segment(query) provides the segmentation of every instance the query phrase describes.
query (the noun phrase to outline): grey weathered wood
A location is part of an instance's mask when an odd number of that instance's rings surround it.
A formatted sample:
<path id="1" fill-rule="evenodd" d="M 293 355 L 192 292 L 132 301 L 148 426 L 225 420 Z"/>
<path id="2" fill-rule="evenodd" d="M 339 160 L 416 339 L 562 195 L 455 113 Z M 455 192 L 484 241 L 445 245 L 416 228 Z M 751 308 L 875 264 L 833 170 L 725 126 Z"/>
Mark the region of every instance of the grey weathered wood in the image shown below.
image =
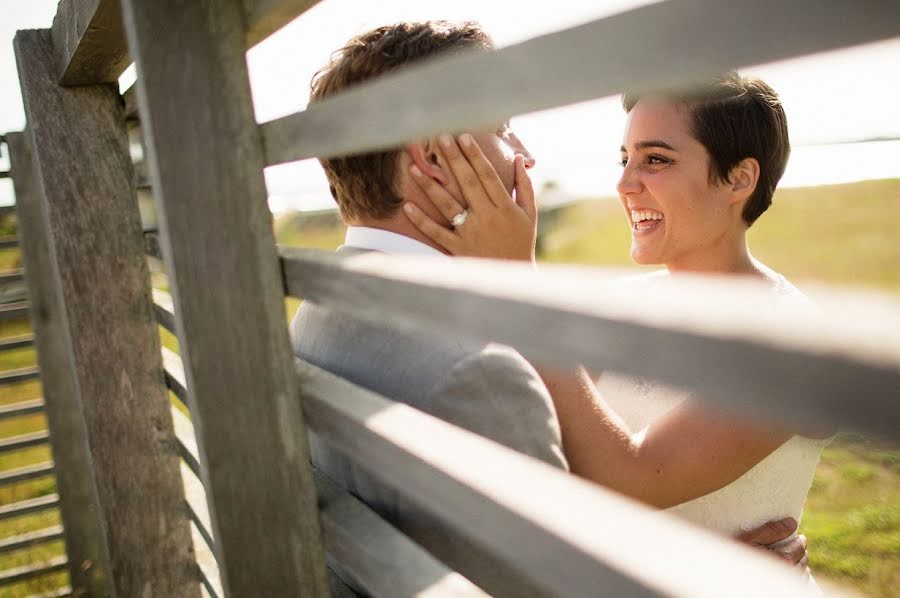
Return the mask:
<path id="1" fill-rule="evenodd" d="M 119 0 L 60 0 L 51 30 L 53 42 L 57 50 L 57 75 L 61 85 L 81 85 L 101 83 L 115 83 L 128 66 L 129 59 L 122 21 L 121 9 Z"/>
<path id="2" fill-rule="evenodd" d="M 67 88 L 57 85 L 54 70 L 56 57 L 49 30 L 19 31 L 14 40 L 34 162 L 34 174 L 38 178 L 52 270 L 64 324 L 62 338 L 74 378 L 73 389 L 83 412 L 109 560 L 109 577 L 117 593 L 127 595 L 199 596 L 199 585 L 190 570 L 192 552 L 167 394 L 162 379 L 158 332 L 153 316 L 149 282 L 122 108 L 114 83 Z"/>
<path id="3" fill-rule="evenodd" d="M 19 244 L 18 239 L 14 237 L 4 237 L 0 239 L 0 249 L 4 249 L 17 247 Z"/>
<path id="4" fill-rule="evenodd" d="M 328 157 L 396 147 L 407 141 L 446 131 L 458 131 L 496 125 L 510 116 L 615 94 L 627 89 L 650 89 L 691 83 L 734 67 L 767 62 L 896 36 L 900 28 L 900 13 L 894 0 L 870 0 L 862 8 L 857 0 L 762 0 L 736 3 L 713 0 L 669 0 L 534 39 L 490 53 L 462 55 L 419 66 L 362 85 L 307 110 L 262 124 L 267 160 L 270 165 L 317 156 Z M 640 48 L 622 52 L 640 38 Z M 810 14 L 816 14 L 815 25 L 810 23 Z"/>
<path id="5" fill-rule="evenodd" d="M 59 497 L 56 493 L 47 495 L 0 506 L 0 521 L 28 514 L 53 509 L 59 506 Z"/>
<path id="6" fill-rule="evenodd" d="M 36 413 L 40 413 L 44 411 L 44 402 L 41 398 L 3 405 L 0 409 L 0 420 L 30 415 Z"/>
<path id="7" fill-rule="evenodd" d="M 226 595 L 326 595 L 328 586 L 308 453 L 284 317 L 283 298 L 263 175 L 262 145 L 254 120 L 245 59 L 244 18 L 241 0 L 184 3 L 171 0 L 144 2 L 125 0 L 123 8 L 131 52 L 138 69 L 137 94 L 151 180 L 155 194 L 166 268 L 175 303 L 178 337 L 186 371 L 189 405 L 199 445 L 204 484 L 210 504 L 218 561 Z M 171 27 L 172 12 L 179 14 L 179 27 Z"/>
<path id="8" fill-rule="evenodd" d="M 0 340 L 0 351 L 32 346 L 34 343 L 33 335 L 29 334 L 12 337 L 6 337 Z"/>
<path id="9" fill-rule="evenodd" d="M 0 571 L 0 585 L 8 585 L 30 579 L 38 576 L 56 572 L 67 568 L 68 562 L 66 556 L 56 556 L 44 562 L 28 565 Z"/>
<path id="10" fill-rule="evenodd" d="M 1 539 L 0 541 L 0 553 L 9 552 L 36 545 L 63 539 L 63 527 L 58 525 Z"/>
<path id="11" fill-rule="evenodd" d="M 317 4 L 319 0 L 243 0 L 243 5 L 247 27 L 246 38 L 247 48 L 252 47 L 268 37 L 310 8 Z"/>
<path id="12" fill-rule="evenodd" d="M 7 304 L 0 304 L 0 321 L 14 319 L 24 318 L 29 316 L 29 302 L 25 301 L 21 301 Z"/>
<path id="13" fill-rule="evenodd" d="M 571 596 L 596 596 L 599 588 L 608 596 L 814 596 L 796 574 L 767 556 L 645 506 L 400 403 L 395 403 L 299 360 L 297 373 L 303 381 L 304 409 L 310 428 L 333 446 L 460 533 L 492 552 L 550 595 Z"/>
<path id="14" fill-rule="evenodd" d="M 895 299 L 873 295 L 817 294 L 817 309 L 775 302 L 769 286 L 755 281 L 681 276 L 653 294 L 620 282 L 623 274 L 594 268 L 544 267 L 535 272 L 530 266 L 480 260 L 444 260 L 437 269 L 433 260 L 371 254 L 345 258 L 326 252 L 281 248 L 288 293 L 349 313 L 378 324 L 412 330 L 428 326 L 455 337 L 500 341 L 514 346 L 537 360 L 566 364 L 583 363 L 599 371 L 612 370 L 694 389 L 701 399 L 721 408 L 736 409 L 799 425 L 840 423 L 895 438 L 900 425 L 900 344 L 900 310 Z"/>
<path id="15" fill-rule="evenodd" d="M 4 216 L 16 211 L 16 205 L 5 205 L 0 207 L 0 216 Z M 0 178 L 5 178 L 9 175 L 8 171 L 2 171 L 7 173 L 5 177 L 1 171 L 0 173 Z"/>
<path id="16" fill-rule="evenodd" d="M 35 347 L 42 372 L 41 377 L 48 427 L 52 432 L 51 444 L 58 469 L 56 473 L 57 490 L 61 497 L 60 514 L 65 529 L 67 552 L 74 566 L 69 570 L 72 587 L 99 596 L 108 595 L 108 564 L 100 515 L 96 507 L 96 491 L 80 403 L 75 394 L 75 382 L 65 344 L 64 318 L 46 239 L 46 228 L 40 204 L 40 191 L 34 179 L 31 154 L 24 135 L 20 133 L 9 133 L 8 138 L 18 212 L 18 222 L 23 262 L 30 274 L 27 278 L 29 294 L 36 308 L 31 322 L 35 332 Z"/>
<path id="17" fill-rule="evenodd" d="M 47 444 L 49 436 L 47 431 L 38 431 L 0 439 L 0 453 L 4 453 Z"/>
<path id="18" fill-rule="evenodd" d="M 27 480 L 54 474 L 54 466 L 52 462 L 44 462 L 36 464 L 0 472 L 0 485 L 6 485 L 15 484 Z"/>
<path id="19" fill-rule="evenodd" d="M 24 269 L 19 268 L 11 270 L 0 272 L 0 284 L 6 284 L 22 280 L 24 277 Z"/>
<path id="20" fill-rule="evenodd" d="M 36 379 L 40 377 L 40 371 L 38 367 L 32 366 L 0 372 L 0 385 L 10 384 L 33 379 Z"/>
<path id="21" fill-rule="evenodd" d="M 154 303 L 154 312 L 158 322 L 164 328 L 176 335 L 176 328 L 174 312 L 174 303 L 170 294 L 155 288 L 151 290 Z"/>

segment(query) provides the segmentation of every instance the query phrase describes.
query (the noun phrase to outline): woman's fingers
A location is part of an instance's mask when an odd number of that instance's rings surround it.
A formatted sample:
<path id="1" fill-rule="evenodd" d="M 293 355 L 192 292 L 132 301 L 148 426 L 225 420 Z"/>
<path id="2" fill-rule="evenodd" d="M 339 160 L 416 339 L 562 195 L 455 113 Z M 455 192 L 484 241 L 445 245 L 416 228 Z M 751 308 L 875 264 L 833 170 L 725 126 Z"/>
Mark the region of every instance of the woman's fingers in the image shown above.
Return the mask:
<path id="1" fill-rule="evenodd" d="M 493 166 L 487 159 L 479 146 L 475 141 L 471 134 L 465 133 L 458 138 L 463 153 L 477 175 L 491 202 L 497 207 L 502 209 L 511 206 L 514 202 Z"/>
<path id="2" fill-rule="evenodd" d="M 534 191 L 531 179 L 527 172 L 524 161 L 524 156 L 520 154 L 515 156 L 515 178 L 516 202 L 526 215 L 530 221 L 535 222 L 537 217 L 537 211 Z"/>
<path id="3" fill-rule="evenodd" d="M 433 178 L 425 175 L 416 165 L 410 166 L 410 172 L 414 181 L 432 203 L 448 221 L 452 221 L 455 216 L 462 212 L 465 208 L 445 189 Z"/>
<path id="4" fill-rule="evenodd" d="M 404 211 L 411 222 L 424 234 L 429 238 L 452 254 L 456 253 L 459 242 L 459 237 L 452 231 L 436 223 L 426 214 L 414 204 L 410 202 L 406 202 L 403 206 Z"/>
<path id="5" fill-rule="evenodd" d="M 463 196 L 466 200 L 470 208 L 476 211 L 483 208 L 492 206 L 493 202 L 489 198 L 482 183 L 474 169 L 460 149 L 455 139 L 450 134 L 442 134 L 437 138 L 440 149 L 447 161 L 451 170 L 459 185 Z"/>

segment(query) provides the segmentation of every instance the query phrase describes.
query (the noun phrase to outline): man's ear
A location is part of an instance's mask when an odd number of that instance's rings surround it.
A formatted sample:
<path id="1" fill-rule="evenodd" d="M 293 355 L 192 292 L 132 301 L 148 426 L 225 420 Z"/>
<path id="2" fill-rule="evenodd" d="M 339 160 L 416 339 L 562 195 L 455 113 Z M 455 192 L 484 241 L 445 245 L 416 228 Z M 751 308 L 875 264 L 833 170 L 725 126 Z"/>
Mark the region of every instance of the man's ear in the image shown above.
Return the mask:
<path id="1" fill-rule="evenodd" d="M 444 171 L 445 165 L 441 163 L 435 139 L 429 139 L 419 143 L 413 143 L 407 146 L 407 150 L 411 157 L 413 164 L 419 168 L 425 175 L 433 178 L 444 186 L 448 185 L 450 181 L 448 174 Z"/>
<path id="2" fill-rule="evenodd" d="M 735 201 L 745 202 L 754 192 L 758 184 L 760 173 L 760 169 L 759 162 L 754 158 L 745 158 L 738 163 L 731 171 L 731 180 L 730 184 L 733 196 Z"/>

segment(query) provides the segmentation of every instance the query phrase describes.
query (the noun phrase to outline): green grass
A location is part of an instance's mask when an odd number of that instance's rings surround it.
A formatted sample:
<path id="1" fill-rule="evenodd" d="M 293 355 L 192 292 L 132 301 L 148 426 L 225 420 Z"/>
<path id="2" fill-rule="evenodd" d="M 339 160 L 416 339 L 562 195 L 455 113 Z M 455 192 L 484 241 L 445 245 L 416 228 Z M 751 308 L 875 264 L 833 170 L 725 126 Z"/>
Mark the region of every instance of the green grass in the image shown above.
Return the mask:
<path id="1" fill-rule="evenodd" d="M 896 233 L 900 212 L 900 179 L 778 192 L 774 205 L 751 230 L 750 241 L 754 255 L 802 286 L 805 281 L 860 286 L 900 293 L 900 244 Z M 854 434 L 843 434 L 823 452 L 800 529 L 810 538 L 810 562 L 817 578 L 844 583 L 874 597 L 896 596 L 900 581 L 900 446 L 885 441 L 874 442 Z M 630 237 L 620 205 L 611 199 L 578 202 L 542 216 L 541 256 L 542 261 L 633 267 L 628 256 Z M 317 215 L 313 218 L 281 217 L 275 224 L 279 243 L 332 250 L 343 241 L 343 229 L 333 216 Z M 48 477 L 0 489 L 0 505 L 54 492 L 54 480 Z M 59 512 L 53 511 L 0 522 L 0 538 L 59 523 Z M 0 556 L 0 569 L 41 561 L 62 552 L 61 542 Z M 64 573 L 1 589 L 0 598 L 16 598 L 50 590 L 67 582 Z M 37 447 L 0 456 L 0 470 L 48 460 L 48 448 Z M 28 382 L 2 388 L 0 405 L 41 396 L 39 383 Z M 42 429 L 45 424 L 41 415 L 0 422 L 0 437 Z M 0 353 L 0 371 L 34 364 L 34 351 L 28 348 Z M 0 337 L 28 333 L 29 327 L 26 321 L 0 322 Z M 0 270 L 21 266 L 17 250 L 0 250 Z M 176 337 L 160 328 L 162 344 L 177 351 Z M 289 321 L 300 301 L 289 297 L 285 303 L 285 316 Z"/>

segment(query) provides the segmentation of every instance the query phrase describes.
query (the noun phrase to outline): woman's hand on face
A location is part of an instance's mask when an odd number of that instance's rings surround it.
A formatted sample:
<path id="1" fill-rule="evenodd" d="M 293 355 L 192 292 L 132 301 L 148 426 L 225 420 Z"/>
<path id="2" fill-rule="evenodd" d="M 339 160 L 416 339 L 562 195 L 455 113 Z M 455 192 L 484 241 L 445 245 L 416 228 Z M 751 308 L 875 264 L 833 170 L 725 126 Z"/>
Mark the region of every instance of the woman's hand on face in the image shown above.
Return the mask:
<path id="1" fill-rule="evenodd" d="M 515 200 L 507 191 L 493 167 L 471 135 L 463 134 L 458 143 L 449 134 L 439 137 L 439 147 L 459 184 L 462 194 L 468 204 L 467 209 L 434 179 L 423 174 L 418 167 L 412 166 L 410 170 L 413 180 L 432 204 L 451 222 L 461 213 L 466 213 L 464 222 L 450 229 L 438 224 L 411 202 L 404 203 L 404 210 L 411 222 L 424 234 L 452 255 L 529 261 L 534 262 L 536 237 L 537 213 L 533 188 L 521 154 L 515 157 Z"/>

